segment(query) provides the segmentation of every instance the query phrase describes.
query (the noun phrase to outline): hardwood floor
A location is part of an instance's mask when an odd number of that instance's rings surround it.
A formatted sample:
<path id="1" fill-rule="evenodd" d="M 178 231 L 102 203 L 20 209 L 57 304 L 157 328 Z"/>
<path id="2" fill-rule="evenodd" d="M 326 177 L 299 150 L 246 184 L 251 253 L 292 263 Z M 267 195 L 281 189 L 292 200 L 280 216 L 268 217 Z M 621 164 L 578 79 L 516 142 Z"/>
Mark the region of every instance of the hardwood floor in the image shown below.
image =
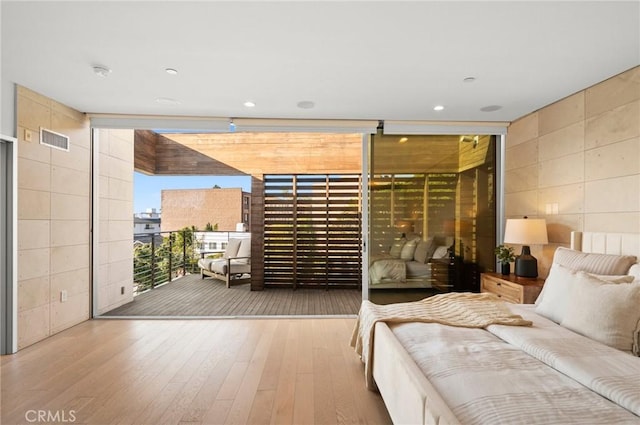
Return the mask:
<path id="1" fill-rule="evenodd" d="M 92 320 L 76 326 L 12 355 L 1 357 L 1 424 L 34 424 L 35 415 L 48 415 L 59 423 L 94 424 L 358 424 L 391 424 L 380 395 L 365 389 L 362 363 L 348 344 L 355 319 L 347 318 L 308 319 L 148 320 Z"/>

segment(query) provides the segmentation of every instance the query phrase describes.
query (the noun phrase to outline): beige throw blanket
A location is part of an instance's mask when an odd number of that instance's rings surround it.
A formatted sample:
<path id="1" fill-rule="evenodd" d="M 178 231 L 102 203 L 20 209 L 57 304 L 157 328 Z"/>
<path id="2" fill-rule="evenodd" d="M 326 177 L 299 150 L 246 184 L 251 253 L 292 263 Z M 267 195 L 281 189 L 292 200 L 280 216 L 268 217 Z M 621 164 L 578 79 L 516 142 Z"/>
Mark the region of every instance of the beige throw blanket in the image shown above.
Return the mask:
<path id="1" fill-rule="evenodd" d="M 493 324 L 520 326 L 530 326 L 532 322 L 525 320 L 520 316 L 512 313 L 496 295 L 488 293 L 449 293 L 432 296 L 416 302 L 401 303 L 385 305 L 379 305 L 363 300 L 351 340 L 351 345 L 360 356 L 365 366 L 365 381 L 368 388 L 375 389 L 375 384 L 372 375 L 374 328 L 377 322 L 399 323 L 404 322 L 417 322 L 436 323 L 458 327 L 483 328 Z"/>

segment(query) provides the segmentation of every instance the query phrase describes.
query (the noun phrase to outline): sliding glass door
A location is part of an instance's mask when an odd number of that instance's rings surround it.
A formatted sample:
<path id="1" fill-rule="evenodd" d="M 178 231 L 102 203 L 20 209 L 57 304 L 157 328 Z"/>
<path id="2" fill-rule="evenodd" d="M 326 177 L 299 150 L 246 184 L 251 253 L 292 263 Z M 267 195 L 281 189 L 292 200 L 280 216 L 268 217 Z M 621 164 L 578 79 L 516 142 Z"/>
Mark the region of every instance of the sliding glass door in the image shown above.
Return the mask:
<path id="1" fill-rule="evenodd" d="M 385 135 L 380 133 L 371 137 L 369 148 L 368 234 L 369 238 L 368 263 L 369 298 L 375 302 L 394 302 L 415 299 L 441 292 L 479 290 L 479 272 L 495 269 L 494 251 L 496 228 L 496 137 L 487 135 Z"/>

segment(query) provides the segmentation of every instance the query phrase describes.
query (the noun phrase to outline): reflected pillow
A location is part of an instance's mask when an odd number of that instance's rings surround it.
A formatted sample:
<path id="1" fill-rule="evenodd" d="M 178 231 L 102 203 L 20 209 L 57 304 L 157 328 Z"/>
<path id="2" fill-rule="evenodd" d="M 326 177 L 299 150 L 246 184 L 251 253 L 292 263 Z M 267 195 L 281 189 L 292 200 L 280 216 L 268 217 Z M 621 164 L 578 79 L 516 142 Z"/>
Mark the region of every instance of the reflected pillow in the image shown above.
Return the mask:
<path id="1" fill-rule="evenodd" d="M 401 239 L 394 241 L 389 253 L 392 257 L 396 258 L 400 258 L 400 255 L 402 251 L 402 249 L 406 242 L 407 242 L 406 239 Z"/>
<path id="2" fill-rule="evenodd" d="M 414 260 L 421 263 L 426 263 L 429 258 L 431 258 L 435 249 L 435 245 L 434 241 L 432 237 L 431 237 L 424 241 L 419 241 L 414 253 Z"/>
<path id="3" fill-rule="evenodd" d="M 401 250 L 400 257 L 402 260 L 409 261 L 413 260 L 416 248 L 417 248 L 418 243 L 419 239 L 412 239 L 414 240 L 407 241 L 404 245 Z"/>

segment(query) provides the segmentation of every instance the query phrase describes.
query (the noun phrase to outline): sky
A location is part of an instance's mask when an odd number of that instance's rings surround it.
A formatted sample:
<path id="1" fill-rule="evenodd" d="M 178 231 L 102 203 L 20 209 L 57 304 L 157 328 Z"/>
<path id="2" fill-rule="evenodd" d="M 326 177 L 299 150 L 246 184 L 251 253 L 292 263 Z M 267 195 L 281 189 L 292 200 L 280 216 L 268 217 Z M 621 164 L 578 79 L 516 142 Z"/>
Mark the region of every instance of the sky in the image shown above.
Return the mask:
<path id="1" fill-rule="evenodd" d="M 134 213 L 138 213 L 143 212 L 150 208 L 155 208 L 159 212 L 161 208 L 161 190 L 166 189 L 186 189 L 211 188 L 217 185 L 223 188 L 242 188 L 243 191 L 250 192 L 251 184 L 251 180 L 250 176 L 151 176 L 136 172 L 134 174 Z"/>

